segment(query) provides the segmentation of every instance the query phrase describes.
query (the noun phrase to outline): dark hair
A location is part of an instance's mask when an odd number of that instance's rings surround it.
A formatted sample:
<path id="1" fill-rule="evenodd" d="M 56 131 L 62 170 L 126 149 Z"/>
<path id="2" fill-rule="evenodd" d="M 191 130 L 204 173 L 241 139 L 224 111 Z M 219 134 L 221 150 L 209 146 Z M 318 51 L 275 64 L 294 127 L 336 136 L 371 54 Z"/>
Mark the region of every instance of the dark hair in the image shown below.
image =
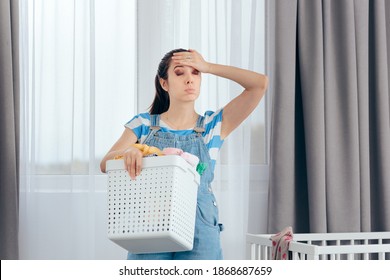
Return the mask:
<path id="1" fill-rule="evenodd" d="M 156 90 L 155 97 L 149 110 L 149 114 L 161 114 L 167 111 L 170 105 L 170 101 L 168 92 L 164 90 L 161 86 L 160 82 L 160 78 L 166 80 L 168 79 L 168 69 L 170 65 L 173 54 L 177 52 L 185 52 L 189 50 L 178 48 L 180 49 L 176 49 L 169 51 L 171 52 L 166 53 L 159 64 L 156 76 L 155 77 L 155 88 Z"/>

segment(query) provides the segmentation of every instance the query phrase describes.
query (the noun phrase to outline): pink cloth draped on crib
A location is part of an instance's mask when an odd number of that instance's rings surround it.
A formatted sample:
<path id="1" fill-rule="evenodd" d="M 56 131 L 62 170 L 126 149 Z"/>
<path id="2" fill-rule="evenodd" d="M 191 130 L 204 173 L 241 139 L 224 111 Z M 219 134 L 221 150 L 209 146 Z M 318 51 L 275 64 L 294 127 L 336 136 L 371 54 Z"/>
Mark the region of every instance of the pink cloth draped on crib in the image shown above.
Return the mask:
<path id="1" fill-rule="evenodd" d="M 275 260 L 288 260 L 289 258 L 289 245 L 291 241 L 293 238 L 293 231 L 291 226 L 285 228 L 281 231 L 270 237 L 270 238 L 272 242 L 272 259 Z"/>

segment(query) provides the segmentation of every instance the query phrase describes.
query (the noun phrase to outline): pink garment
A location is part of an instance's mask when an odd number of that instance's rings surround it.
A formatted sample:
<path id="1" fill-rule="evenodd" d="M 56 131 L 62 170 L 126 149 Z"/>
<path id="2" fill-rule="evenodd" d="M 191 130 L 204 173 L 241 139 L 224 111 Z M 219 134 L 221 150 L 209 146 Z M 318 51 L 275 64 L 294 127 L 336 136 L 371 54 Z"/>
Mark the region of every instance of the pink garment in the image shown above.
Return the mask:
<path id="1" fill-rule="evenodd" d="M 199 162 L 199 158 L 196 156 L 192 154 L 185 152 L 184 151 L 181 155 L 182 159 L 183 158 L 194 167 L 196 168 Z"/>
<path id="2" fill-rule="evenodd" d="M 178 148 L 164 148 L 162 152 L 163 152 L 164 155 L 181 155 L 183 152 L 183 150 Z"/>
<path id="3" fill-rule="evenodd" d="M 162 152 L 165 155 L 178 155 L 185 159 L 189 164 L 195 168 L 196 168 L 199 162 L 199 158 L 198 157 L 194 155 L 183 151 L 183 150 L 176 148 L 164 148 Z"/>
<path id="4" fill-rule="evenodd" d="M 270 238 L 272 242 L 272 259 L 275 260 L 288 260 L 289 258 L 289 245 L 291 241 L 293 238 L 293 234 L 292 227 L 287 227 L 282 230 L 282 231 L 277 233 Z"/>

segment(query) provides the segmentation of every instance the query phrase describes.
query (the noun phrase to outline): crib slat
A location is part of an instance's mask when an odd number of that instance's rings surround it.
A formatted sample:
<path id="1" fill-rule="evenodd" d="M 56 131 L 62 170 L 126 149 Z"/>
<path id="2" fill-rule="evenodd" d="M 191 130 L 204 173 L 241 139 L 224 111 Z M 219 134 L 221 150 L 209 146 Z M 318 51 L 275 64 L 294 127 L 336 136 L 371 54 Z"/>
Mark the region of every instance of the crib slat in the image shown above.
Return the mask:
<path id="1" fill-rule="evenodd" d="M 267 246 L 261 246 L 260 249 L 260 254 L 261 258 L 259 259 L 267 260 L 269 259 L 268 256 L 269 258 L 268 253 Z"/>
<path id="2" fill-rule="evenodd" d="M 256 251 L 256 244 L 251 244 L 250 247 L 250 258 L 251 260 L 255 260 L 257 258 L 255 257 Z"/>

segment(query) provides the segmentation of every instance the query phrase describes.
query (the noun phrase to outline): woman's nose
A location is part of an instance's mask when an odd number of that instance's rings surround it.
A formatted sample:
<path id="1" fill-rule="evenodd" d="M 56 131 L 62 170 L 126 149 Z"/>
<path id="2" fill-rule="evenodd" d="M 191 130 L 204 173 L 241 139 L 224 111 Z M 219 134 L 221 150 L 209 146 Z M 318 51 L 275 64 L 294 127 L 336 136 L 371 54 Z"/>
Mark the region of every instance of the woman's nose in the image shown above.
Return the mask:
<path id="1" fill-rule="evenodd" d="M 186 84 L 192 84 L 193 83 L 193 79 L 191 75 L 189 76 L 188 76 L 186 80 Z"/>

